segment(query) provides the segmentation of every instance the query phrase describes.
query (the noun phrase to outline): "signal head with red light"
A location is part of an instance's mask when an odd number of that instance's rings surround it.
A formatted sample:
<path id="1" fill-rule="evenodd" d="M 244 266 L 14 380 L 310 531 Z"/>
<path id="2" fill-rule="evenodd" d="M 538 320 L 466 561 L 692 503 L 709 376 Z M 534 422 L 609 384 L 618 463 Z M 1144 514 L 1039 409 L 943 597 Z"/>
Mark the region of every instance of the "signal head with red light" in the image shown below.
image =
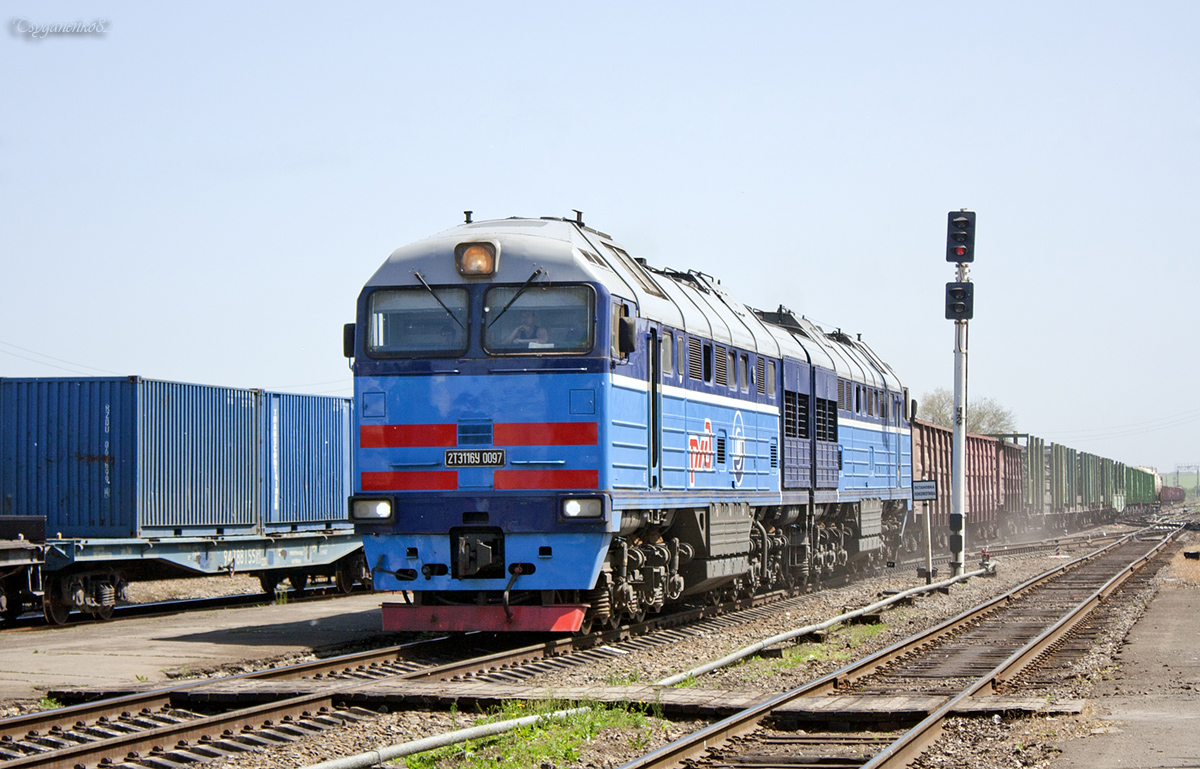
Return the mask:
<path id="1" fill-rule="evenodd" d="M 973 262 L 974 258 L 975 224 L 976 220 L 975 212 L 962 210 L 949 212 L 948 217 L 947 242 L 947 261 L 960 263 Z"/>

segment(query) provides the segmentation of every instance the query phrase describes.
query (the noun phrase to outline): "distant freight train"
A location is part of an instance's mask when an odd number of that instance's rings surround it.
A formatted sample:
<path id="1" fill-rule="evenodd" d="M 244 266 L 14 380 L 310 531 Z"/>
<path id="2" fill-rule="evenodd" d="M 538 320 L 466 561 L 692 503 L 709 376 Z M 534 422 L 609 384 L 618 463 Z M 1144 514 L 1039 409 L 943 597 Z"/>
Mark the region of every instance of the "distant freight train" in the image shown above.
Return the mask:
<path id="1" fill-rule="evenodd" d="M 1175 487 L 1163 486 L 1160 491 L 1160 500 L 1164 503 L 1179 503 L 1186 501 L 1186 490 L 1181 487 Z"/>
<path id="2" fill-rule="evenodd" d="M 264 590 L 271 593 L 282 579 L 301 591 L 313 575 L 331 576 L 347 592 L 355 582 L 370 584 L 357 537 L 345 511 L 351 481 L 349 439 L 351 403 L 348 399 L 185 384 L 129 377 L 0 379 L 0 611 L 10 618 L 39 605 L 49 622 L 62 624 L 73 609 L 107 619 L 130 581 L 178 576 L 245 573 L 259 576 Z"/>
<path id="3" fill-rule="evenodd" d="M 377 589 L 408 591 L 412 602 L 384 604 L 386 629 L 576 631 L 639 617 L 685 598 L 726 596 L 813 582 L 838 572 L 876 567 L 894 559 L 916 528 L 909 497 L 912 477 L 937 478 L 948 501 L 949 447 L 939 429 L 914 421 L 914 406 L 898 374 L 858 338 L 821 328 L 783 308 L 765 313 L 741 304 L 705 273 L 654 268 L 581 220 L 515 218 L 466 224 L 395 251 L 367 283 L 358 300 L 357 321 L 345 328 L 344 353 L 354 361 L 354 467 L 351 509 Z M 1117 513 L 1128 503 L 1149 503 L 1139 471 L 1060 447 L 977 438 L 968 454 L 968 537 L 1033 526 L 1063 528 Z"/>

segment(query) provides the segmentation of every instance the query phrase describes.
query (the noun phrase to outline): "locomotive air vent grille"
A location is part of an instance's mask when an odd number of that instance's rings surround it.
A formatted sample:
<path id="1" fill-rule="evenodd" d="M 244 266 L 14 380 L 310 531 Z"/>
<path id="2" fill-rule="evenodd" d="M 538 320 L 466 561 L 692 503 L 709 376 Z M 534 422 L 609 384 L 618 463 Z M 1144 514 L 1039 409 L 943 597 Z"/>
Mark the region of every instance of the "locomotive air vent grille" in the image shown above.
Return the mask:
<path id="1" fill-rule="evenodd" d="M 777 444 L 773 443 L 770 446 L 770 468 L 778 468 L 778 448 Z"/>
<path id="2" fill-rule="evenodd" d="M 463 422 L 458 425 L 458 431 L 457 442 L 459 446 L 476 445 L 491 445 L 493 440 L 493 426 L 491 422 Z"/>
<path id="3" fill-rule="evenodd" d="M 695 338 L 688 338 L 688 345 L 689 369 L 689 377 L 694 380 L 701 380 L 702 376 L 703 362 L 703 358 L 702 345 L 700 340 Z"/>
<path id="4" fill-rule="evenodd" d="M 716 439 L 716 460 L 717 464 L 724 464 L 726 460 L 726 436 L 718 436 Z"/>
<path id="5" fill-rule="evenodd" d="M 757 390 L 759 394 L 766 394 L 765 359 L 759 356 L 756 361 L 756 374 Z"/>
<path id="6" fill-rule="evenodd" d="M 728 382 L 727 377 L 728 373 L 727 360 L 727 353 L 725 348 L 718 345 L 715 350 L 716 364 L 716 384 L 723 386 L 727 386 Z"/>

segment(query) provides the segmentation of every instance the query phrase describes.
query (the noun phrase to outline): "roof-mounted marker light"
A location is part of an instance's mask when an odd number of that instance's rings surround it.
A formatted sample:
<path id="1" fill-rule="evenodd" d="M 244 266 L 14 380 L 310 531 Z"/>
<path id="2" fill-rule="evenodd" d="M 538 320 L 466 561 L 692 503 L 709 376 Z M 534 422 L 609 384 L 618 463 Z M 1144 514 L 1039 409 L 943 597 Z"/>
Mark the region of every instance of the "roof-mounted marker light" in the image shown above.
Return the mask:
<path id="1" fill-rule="evenodd" d="M 493 243 L 462 243 L 455 248 L 455 257 L 457 270 L 461 275 L 469 277 L 483 277 L 492 275 L 496 272 L 497 248 Z"/>

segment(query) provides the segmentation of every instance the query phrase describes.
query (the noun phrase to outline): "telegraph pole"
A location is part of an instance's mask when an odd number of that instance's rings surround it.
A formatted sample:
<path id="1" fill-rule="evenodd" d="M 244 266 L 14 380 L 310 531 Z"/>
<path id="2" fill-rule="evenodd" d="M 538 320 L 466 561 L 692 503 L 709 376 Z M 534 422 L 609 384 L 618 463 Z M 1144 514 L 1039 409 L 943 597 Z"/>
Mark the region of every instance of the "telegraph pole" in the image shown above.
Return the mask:
<path id="1" fill-rule="evenodd" d="M 954 404 L 952 458 L 951 510 L 950 521 L 951 576 L 961 576 L 965 560 L 965 448 L 966 442 L 968 322 L 973 316 L 973 285 L 970 281 L 967 264 L 973 262 L 976 213 L 964 210 L 948 212 L 946 261 L 956 263 L 956 281 L 947 283 L 945 317 L 955 321 Z"/>

